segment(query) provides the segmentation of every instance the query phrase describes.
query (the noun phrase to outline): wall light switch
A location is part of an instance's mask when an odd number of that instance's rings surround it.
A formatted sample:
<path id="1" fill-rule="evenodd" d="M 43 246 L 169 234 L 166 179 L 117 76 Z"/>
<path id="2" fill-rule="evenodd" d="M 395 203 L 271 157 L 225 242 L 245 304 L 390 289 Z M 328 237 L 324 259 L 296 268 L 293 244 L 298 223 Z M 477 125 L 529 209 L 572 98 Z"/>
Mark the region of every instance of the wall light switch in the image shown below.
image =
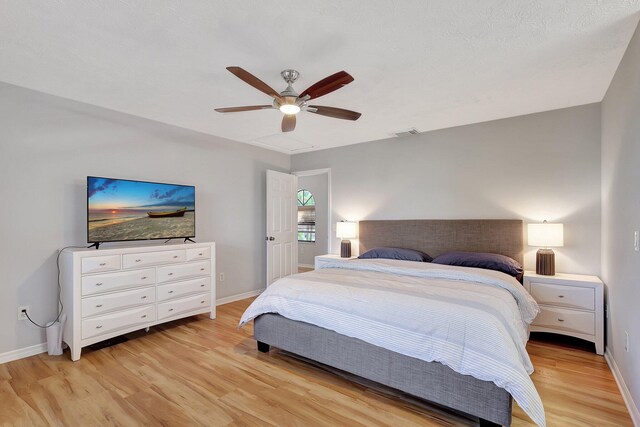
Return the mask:
<path id="1" fill-rule="evenodd" d="M 629 335 L 628 331 L 624 331 L 625 335 L 625 342 L 624 347 L 626 352 L 630 351 L 629 350 Z"/>
<path id="2" fill-rule="evenodd" d="M 640 233 L 639 231 L 635 231 L 634 234 L 634 248 L 636 252 L 640 251 Z"/>

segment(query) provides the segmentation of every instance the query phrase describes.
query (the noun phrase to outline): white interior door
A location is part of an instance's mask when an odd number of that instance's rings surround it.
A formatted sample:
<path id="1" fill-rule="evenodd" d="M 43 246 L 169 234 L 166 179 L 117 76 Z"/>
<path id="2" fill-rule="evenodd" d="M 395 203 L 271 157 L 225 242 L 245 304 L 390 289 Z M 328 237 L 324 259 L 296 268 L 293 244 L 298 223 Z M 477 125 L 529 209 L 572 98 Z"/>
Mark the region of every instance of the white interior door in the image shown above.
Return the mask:
<path id="1" fill-rule="evenodd" d="M 297 197 L 297 177 L 293 175 L 267 170 L 266 191 L 266 227 L 267 233 L 266 237 L 267 253 L 267 286 L 280 278 L 297 272 Z"/>

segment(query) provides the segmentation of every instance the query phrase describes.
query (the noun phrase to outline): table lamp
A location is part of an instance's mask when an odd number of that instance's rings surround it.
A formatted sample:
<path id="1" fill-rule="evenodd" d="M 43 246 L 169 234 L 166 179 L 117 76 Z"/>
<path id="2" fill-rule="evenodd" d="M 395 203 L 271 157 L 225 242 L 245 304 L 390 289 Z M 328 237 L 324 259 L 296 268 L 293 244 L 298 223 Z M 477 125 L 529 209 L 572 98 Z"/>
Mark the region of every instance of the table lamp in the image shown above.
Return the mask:
<path id="1" fill-rule="evenodd" d="M 541 224 L 528 224 L 528 246 L 534 246 L 541 247 L 536 254 L 536 273 L 542 275 L 555 275 L 555 255 L 551 247 L 563 247 L 563 224 L 557 223 L 549 223 L 545 221 Z"/>
<path id="2" fill-rule="evenodd" d="M 341 252 L 340 256 L 343 258 L 347 258 L 351 257 L 351 243 L 348 239 L 356 237 L 357 233 L 357 223 L 348 221 L 339 221 L 336 226 L 336 237 L 342 239 L 341 244 Z"/>

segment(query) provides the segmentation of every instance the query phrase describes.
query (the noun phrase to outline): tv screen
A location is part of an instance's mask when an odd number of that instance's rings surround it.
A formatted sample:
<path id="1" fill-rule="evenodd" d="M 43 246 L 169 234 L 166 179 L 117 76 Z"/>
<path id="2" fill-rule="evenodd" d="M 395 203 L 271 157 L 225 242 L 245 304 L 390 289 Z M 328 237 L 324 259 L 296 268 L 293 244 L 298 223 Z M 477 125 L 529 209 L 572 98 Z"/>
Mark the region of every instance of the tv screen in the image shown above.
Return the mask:
<path id="1" fill-rule="evenodd" d="M 87 234 L 89 243 L 138 240 L 182 238 L 195 237 L 195 186 L 190 186 L 88 176 L 87 181 Z"/>

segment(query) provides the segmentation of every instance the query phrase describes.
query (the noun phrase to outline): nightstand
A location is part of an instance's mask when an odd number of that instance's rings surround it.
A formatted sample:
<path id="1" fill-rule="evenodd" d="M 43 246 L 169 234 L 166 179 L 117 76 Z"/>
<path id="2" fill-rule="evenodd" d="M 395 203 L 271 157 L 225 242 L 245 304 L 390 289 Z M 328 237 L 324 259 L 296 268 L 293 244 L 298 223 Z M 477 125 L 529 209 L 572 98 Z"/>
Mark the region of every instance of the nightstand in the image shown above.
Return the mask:
<path id="1" fill-rule="evenodd" d="M 348 258 L 343 258 L 338 254 L 327 254 L 323 255 L 315 256 L 315 270 L 319 269 L 324 264 L 332 262 L 345 262 L 349 260 L 357 258 L 357 256 L 353 256 Z"/>
<path id="2" fill-rule="evenodd" d="M 580 338 L 595 343 L 596 353 L 600 355 L 604 355 L 604 305 L 603 298 L 604 286 L 602 282 L 597 276 L 565 274 L 558 274 L 551 276 L 539 275 L 531 271 L 526 271 L 524 275 L 524 285 L 526 289 L 539 304 L 541 311 L 530 326 L 530 330 L 534 332 L 550 332 Z"/>

